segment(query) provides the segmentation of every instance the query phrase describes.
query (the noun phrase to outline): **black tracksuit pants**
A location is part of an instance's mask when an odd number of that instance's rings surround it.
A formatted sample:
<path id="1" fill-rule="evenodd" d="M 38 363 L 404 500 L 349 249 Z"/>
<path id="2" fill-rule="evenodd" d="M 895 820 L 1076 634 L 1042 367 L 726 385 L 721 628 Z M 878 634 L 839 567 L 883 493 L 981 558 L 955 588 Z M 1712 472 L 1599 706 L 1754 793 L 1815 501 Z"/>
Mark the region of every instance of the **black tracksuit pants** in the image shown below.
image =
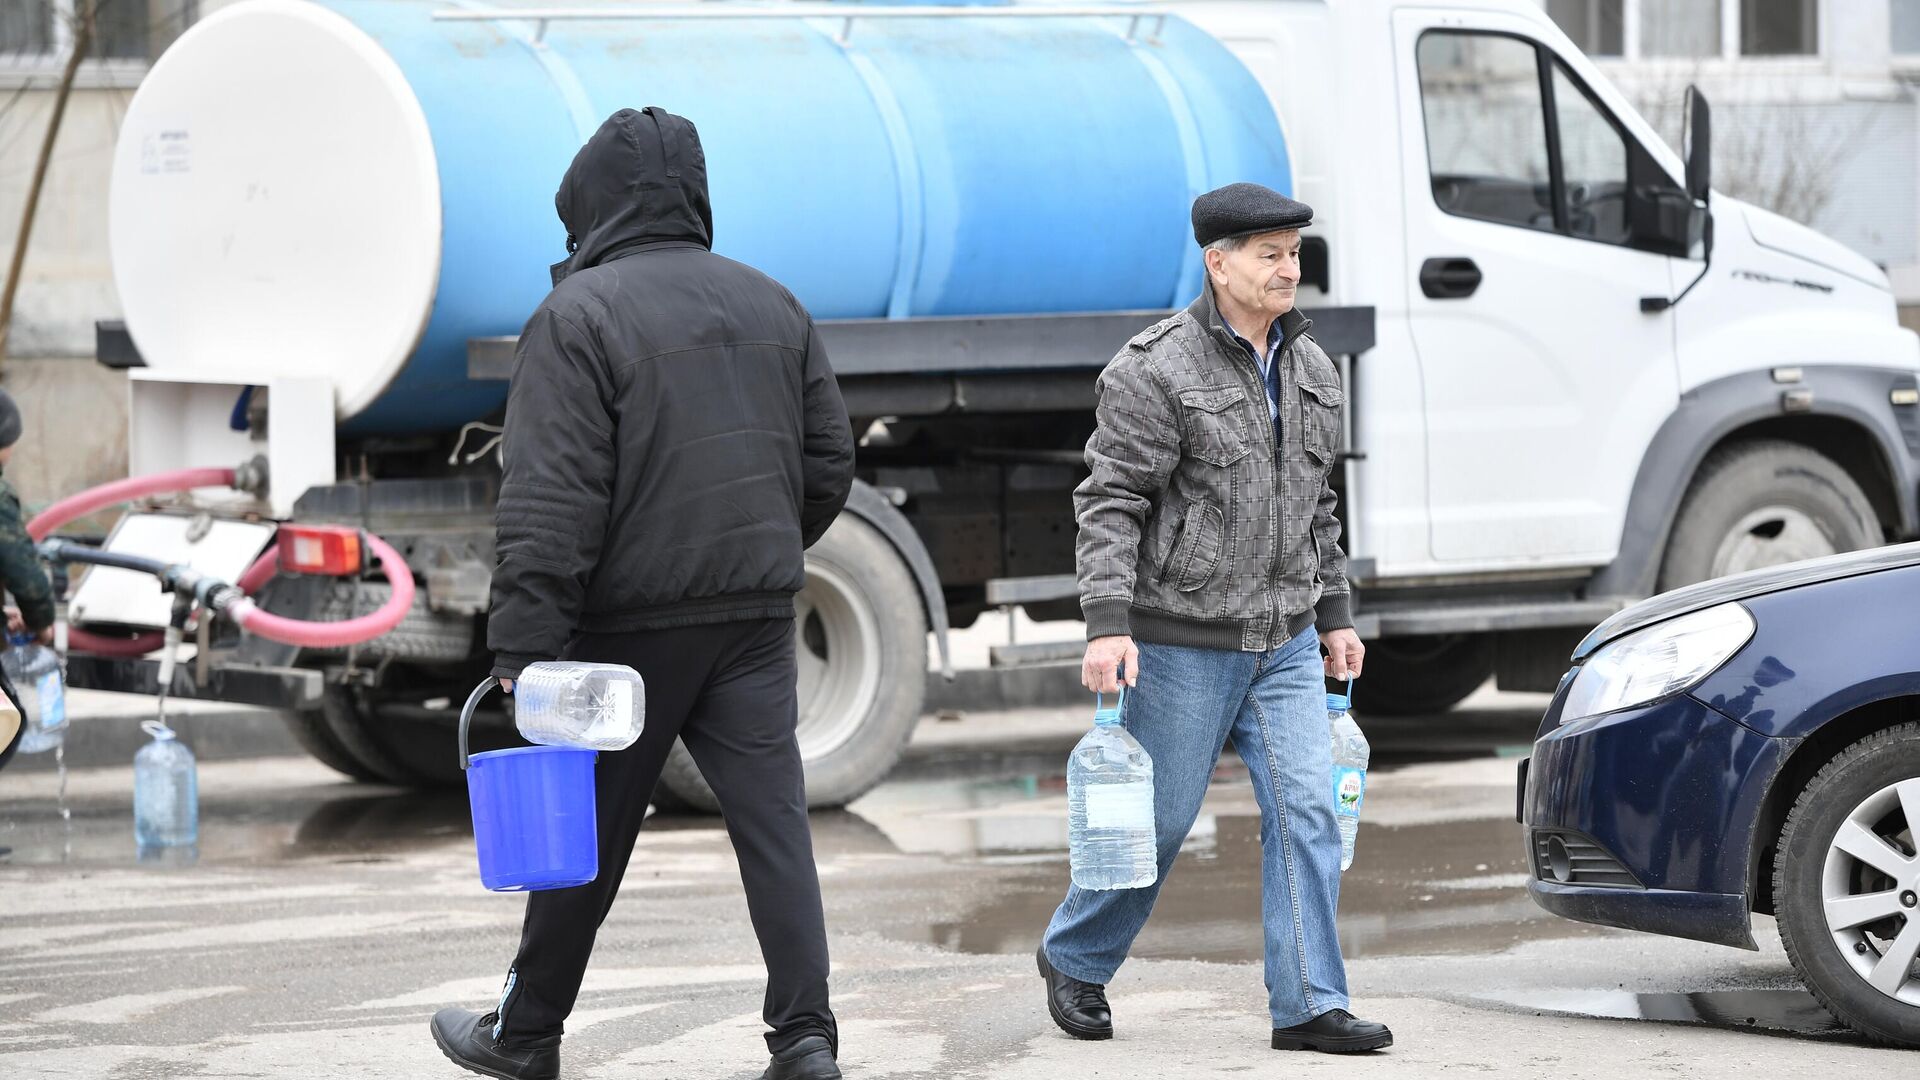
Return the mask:
<path id="1" fill-rule="evenodd" d="M 556 1044 L 576 1001 L 598 928 L 611 907 L 632 852 L 653 789 L 676 736 L 682 740 L 719 800 L 745 887 L 752 922 L 769 976 L 763 1012 L 770 1050 L 780 1052 L 807 1035 L 824 1035 L 837 1047 L 837 1026 L 828 1004 L 828 956 L 820 889 L 812 850 L 798 743 L 795 620 L 774 619 L 617 634 L 579 635 L 569 644 L 566 659 L 630 665 L 646 680 L 646 718 L 641 738 L 627 750 L 599 755 L 596 777 L 599 875 L 586 886 L 529 893 L 520 947 L 499 1007 L 501 1044 L 520 1048 Z"/>

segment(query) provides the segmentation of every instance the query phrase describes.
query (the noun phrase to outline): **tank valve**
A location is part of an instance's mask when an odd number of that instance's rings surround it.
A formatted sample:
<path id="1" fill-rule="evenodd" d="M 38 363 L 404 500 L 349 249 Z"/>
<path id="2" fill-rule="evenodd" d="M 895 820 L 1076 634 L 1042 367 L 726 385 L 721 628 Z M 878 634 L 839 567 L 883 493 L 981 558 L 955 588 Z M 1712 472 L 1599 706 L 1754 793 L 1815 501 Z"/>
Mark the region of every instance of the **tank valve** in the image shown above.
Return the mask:
<path id="1" fill-rule="evenodd" d="M 269 487 L 269 466 L 265 456 L 257 455 L 235 468 L 233 485 L 235 489 L 262 499 L 268 497 Z"/>

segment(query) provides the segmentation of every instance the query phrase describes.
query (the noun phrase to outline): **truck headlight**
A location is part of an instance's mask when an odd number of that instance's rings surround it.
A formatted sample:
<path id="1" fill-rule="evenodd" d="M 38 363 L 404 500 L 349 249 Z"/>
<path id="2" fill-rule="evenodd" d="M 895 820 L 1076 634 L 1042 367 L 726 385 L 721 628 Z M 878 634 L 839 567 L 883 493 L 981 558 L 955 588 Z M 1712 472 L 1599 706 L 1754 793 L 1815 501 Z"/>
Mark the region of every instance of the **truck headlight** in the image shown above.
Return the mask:
<path id="1" fill-rule="evenodd" d="M 1711 674 L 1750 640 L 1756 628 L 1751 614 L 1739 603 L 1728 603 L 1671 619 L 1609 643 L 1591 655 L 1576 677 L 1563 708 L 1562 723 L 1645 704 L 1690 688 Z"/>

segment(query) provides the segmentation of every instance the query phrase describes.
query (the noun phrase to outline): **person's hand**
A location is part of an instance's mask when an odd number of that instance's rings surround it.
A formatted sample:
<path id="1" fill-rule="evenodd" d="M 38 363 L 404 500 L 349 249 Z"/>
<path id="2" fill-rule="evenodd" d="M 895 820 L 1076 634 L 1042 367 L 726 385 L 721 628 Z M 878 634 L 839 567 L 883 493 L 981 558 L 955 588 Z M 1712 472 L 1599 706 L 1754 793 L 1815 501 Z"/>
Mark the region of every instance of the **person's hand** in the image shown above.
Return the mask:
<path id="1" fill-rule="evenodd" d="M 513 693 L 514 684 L 514 680 L 510 678 L 500 678 L 498 681 L 503 692 L 509 694 Z"/>
<path id="2" fill-rule="evenodd" d="M 1083 664 L 1083 684 L 1088 690 L 1109 695 L 1118 692 L 1122 681 L 1130 688 L 1136 684 L 1139 671 L 1139 652 L 1132 638 L 1124 634 L 1097 638 L 1089 643 Z M 1125 674 L 1124 681 L 1118 676 L 1123 664 Z"/>
<path id="3" fill-rule="evenodd" d="M 1329 654 L 1324 658 L 1324 668 L 1326 677 L 1344 681 L 1360 677 L 1365 649 L 1356 633 L 1350 627 L 1321 633 L 1319 638 Z"/>
<path id="4" fill-rule="evenodd" d="M 9 634 L 19 634 L 25 631 L 24 618 L 18 609 L 11 607 L 5 608 L 6 627 Z"/>

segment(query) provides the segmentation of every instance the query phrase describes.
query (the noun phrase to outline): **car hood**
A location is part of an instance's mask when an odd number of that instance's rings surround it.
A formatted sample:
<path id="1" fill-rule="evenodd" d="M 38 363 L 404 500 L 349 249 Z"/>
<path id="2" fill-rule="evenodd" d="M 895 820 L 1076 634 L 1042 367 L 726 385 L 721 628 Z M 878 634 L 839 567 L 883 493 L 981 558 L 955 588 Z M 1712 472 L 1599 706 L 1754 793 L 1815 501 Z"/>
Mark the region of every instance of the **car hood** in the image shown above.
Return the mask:
<path id="1" fill-rule="evenodd" d="M 1651 598 L 1619 612 L 1600 624 L 1583 639 L 1572 657 L 1578 663 L 1605 643 L 1671 618 L 1721 604 L 1827 581 L 1911 566 L 1920 565 L 1920 542 L 1859 551 L 1762 569 L 1680 588 Z"/>

